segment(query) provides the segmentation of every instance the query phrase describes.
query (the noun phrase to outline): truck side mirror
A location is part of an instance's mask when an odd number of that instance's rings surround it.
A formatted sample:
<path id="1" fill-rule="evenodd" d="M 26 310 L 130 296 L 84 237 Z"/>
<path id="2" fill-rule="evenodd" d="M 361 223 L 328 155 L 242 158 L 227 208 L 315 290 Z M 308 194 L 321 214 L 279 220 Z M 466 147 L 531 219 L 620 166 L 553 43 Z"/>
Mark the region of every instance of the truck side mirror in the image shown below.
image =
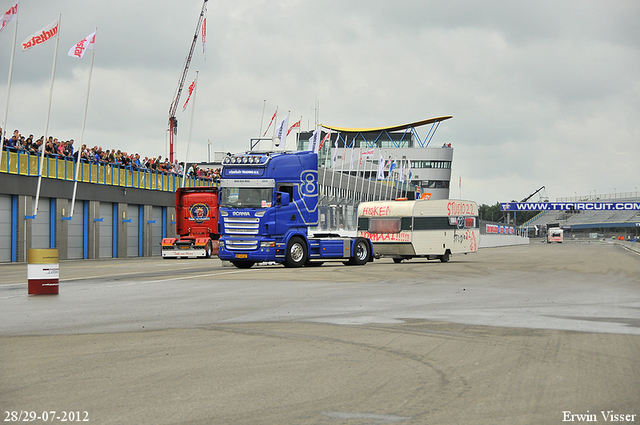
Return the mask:
<path id="1" fill-rule="evenodd" d="M 289 193 L 285 192 L 276 192 L 276 205 L 282 206 L 286 206 L 289 205 L 290 201 Z"/>

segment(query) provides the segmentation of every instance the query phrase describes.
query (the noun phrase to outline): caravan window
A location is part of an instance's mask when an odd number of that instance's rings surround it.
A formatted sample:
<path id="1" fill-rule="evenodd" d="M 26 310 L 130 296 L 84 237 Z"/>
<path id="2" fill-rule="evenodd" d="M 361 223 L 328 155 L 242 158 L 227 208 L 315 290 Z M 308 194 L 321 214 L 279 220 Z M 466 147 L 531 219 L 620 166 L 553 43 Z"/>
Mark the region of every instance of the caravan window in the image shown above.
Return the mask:
<path id="1" fill-rule="evenodd" d="M 369 233 L 400 233 L 401 227 L 401 218 L 371 218 L 369 224 Z"/>

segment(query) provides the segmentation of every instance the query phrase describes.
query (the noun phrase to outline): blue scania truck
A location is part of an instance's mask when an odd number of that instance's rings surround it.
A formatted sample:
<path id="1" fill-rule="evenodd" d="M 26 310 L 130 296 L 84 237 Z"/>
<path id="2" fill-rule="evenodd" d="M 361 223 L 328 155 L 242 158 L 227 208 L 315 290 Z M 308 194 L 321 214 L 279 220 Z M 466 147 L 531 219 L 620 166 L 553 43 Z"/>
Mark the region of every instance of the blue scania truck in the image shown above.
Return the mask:
<path id="1" fill-rule="evenodd" d="M 318 161 L 316 153 L 309 151 L 289 152 L 248 152 L 241 154 L 229 154 L 224 158 L 219 193 L 219 238 L 218 255 L 221 260 L 229 261 L 239 268 L 249 268 L 260 262 L 276 262 L 288 267 L 317 266 L 328 260 L 340 260 L 348 265 L 363 265 L 373 260 L 373 248 L 370 240 L 362 237 L 346 237 L 329 233 L 309 235 L 309 228 L 318 226 Z"/>

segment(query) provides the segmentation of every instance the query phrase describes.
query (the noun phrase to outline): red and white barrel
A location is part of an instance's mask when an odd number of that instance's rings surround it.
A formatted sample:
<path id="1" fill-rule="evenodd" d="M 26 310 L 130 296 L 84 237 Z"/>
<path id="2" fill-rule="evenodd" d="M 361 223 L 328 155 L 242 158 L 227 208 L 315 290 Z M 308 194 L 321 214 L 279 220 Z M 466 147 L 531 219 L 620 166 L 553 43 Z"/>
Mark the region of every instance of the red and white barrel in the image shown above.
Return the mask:
<path id="1" fill-rule="evenodd" d="M 28 295 L 53 294 L 59 294 L 59 260 L 58 249 L 28 249 Z"/>

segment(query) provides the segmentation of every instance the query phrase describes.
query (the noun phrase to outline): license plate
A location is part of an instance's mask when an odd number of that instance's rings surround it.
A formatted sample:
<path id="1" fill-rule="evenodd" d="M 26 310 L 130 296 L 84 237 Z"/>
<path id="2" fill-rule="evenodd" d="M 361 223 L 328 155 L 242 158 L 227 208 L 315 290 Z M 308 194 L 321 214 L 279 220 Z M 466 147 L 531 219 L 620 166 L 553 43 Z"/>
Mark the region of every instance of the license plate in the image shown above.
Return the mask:
<path id="1" fill-rule="evenodd" d="M 244 259 L 248 258 L 248 255 L 246 254 L 237 254 L 236 253 L 235 258 L 239 258 Z"/>

